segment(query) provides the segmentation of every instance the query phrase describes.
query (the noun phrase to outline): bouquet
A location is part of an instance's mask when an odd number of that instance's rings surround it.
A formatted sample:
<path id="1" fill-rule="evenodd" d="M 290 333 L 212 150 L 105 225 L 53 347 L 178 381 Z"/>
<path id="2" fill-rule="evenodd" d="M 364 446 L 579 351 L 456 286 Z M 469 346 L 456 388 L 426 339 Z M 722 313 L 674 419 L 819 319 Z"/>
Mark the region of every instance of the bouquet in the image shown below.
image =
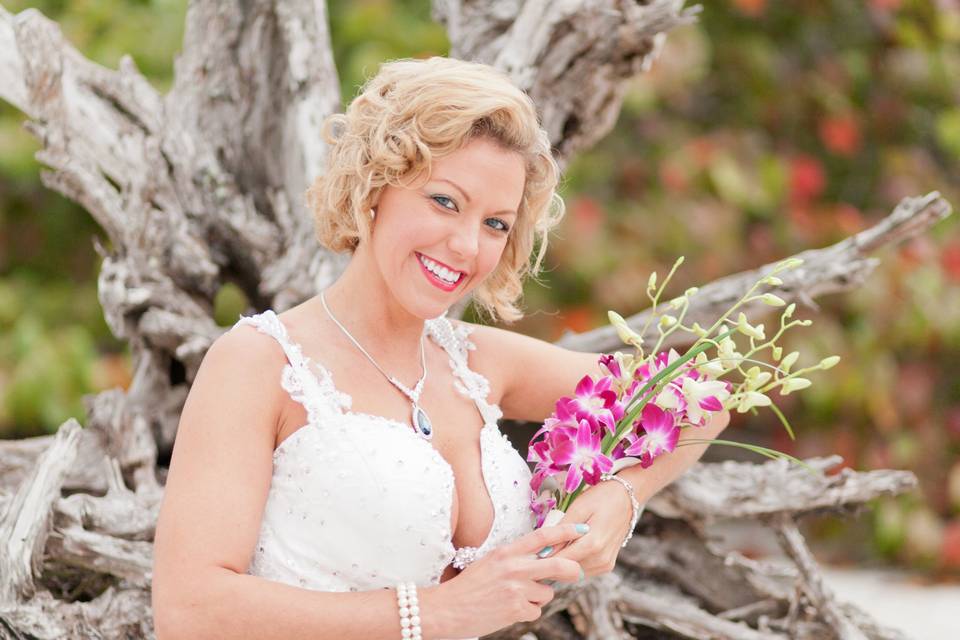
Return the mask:
<path id="1" fill-rule="evenodd" d="M 580 380 L 572 396 L 557 399 L 555 410 L 531 439 L 527 460 L 536 463 L 530 485 L 530 506 L 537 518 L 536 527 L 555 524 L 583 490 L 600 482 L 601 476 L 637 464 L 647 469 L 657 457 L 673 451 L 679 446 L 709 442 L 741 447 L 772 458 L 785 458 L 810 469 L 805 463 L 784 453 L 754 445 L 726 440 L 687 438 L 680 442 L 681 430 L 706 426 L 714 414 L 727 408 L 742 413 L 766 406 L 776 414 L 791 439 L 796 439 L 792 429 L 769 395 L 775 390 L 784 396 L 811 385 L 805 373 L 832 368 L 840 357 L 830 356 L 813 366 L 792 370 L 800 355 L 796 350 L 785 355 L 777 342 L 790 327 L 811 325 L 810 320 L 791 320 L 796 304 L 787 305 L 781 314 L 779 329 L 768 340 L 764 324 L 751 325 L 742 310 L 733 321 L 732 316 L 741 306 L 756 301 L 779 308 L 786 303 L 776 295 L 757 291 L 762 287 L 782 285 L 778 274 L 803 264 L 799 257 L 783 261 L 757 282 L 706 330 L 697 321 L 686 327 L 683 321 L 696 287 L 664 304 L 668 313 L 662 313 L 657 302 L 682 260 L 681 256 L 658 288 L 656 271 L 648 279 L 647 294 L 653 304 L 650 317 L 640 334 L 632 330 L 621 316 L 611 310 L 607 313 L 622 342 L 635 348 L 634 354 L 603 354 L 598 363 L 604 375 L 596 379 L 588 375 Z M 684 353 L 660 350 L 665 339 L 679 329 L 698 336 Z M 649 352 L 645 351 L 643 337 L 654 320 L 660 338 Z"/>

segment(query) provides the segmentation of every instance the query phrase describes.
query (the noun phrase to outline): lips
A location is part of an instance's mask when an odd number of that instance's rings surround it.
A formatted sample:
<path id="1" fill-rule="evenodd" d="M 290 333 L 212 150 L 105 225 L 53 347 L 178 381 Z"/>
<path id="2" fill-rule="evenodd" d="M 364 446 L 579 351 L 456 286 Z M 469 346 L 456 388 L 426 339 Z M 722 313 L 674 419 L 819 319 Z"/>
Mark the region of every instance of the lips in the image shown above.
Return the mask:
<path id="1" fill-rule="evenodd" d="M 417 256 L 417 262 L 424 274 L 430 282 L 432 284 L 438 288 L 446 292 L 450 292 L 457 288 L 461 282 L 465 279 L 466 275 L 464 272 L 460 271 L 460 275 L 457 281 L 451 284 L 447 283 L 442 280 L 428 269 L 419 258 L 422 254 L 415 252 Z M 442 266 L 447 266 L 439 262 L 430 258 L 428 259 Z"/>

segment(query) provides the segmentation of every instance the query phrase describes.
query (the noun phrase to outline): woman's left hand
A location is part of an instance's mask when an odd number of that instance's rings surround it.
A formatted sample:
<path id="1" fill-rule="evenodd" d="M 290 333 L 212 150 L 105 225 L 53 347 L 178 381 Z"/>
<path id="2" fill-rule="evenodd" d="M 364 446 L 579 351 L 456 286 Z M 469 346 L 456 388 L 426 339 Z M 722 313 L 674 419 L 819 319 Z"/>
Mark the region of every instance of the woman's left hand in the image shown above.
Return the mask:
<path id="1" fill-rule="evenodd" d="M 572 542 L 561 546 L 549 555 L 573 559 L 581 564 L 586 577 L 590 577 L 613 571 L 622 544 L 629 531 L 632 515 L 632 505 L 624 486 L 615 481 L 606 481 L 590 487 L 578 496 L 558 524 L 573 523 L 587 523 L 590 527 L 589 532 Z"/>

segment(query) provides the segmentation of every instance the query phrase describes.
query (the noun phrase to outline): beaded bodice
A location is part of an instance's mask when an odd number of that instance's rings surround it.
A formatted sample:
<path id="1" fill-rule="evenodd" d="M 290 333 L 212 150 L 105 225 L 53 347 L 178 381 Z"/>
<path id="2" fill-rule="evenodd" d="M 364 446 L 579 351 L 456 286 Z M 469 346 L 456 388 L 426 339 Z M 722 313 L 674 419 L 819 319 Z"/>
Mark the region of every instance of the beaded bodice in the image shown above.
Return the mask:
<path id="1" fill-rule="evenodd" d="M 488 403 L 489 381 L 468 367 L 467 352 L 477 347 L 467 338 L 473 325 L 452 322 L 443 315 L 426 322 L 427 334 L 447 352 L 458 392 L 474 401 L 484 421 L 480 436 L 482 475 L 495 512 L 492 527 L 482 546 L 454 548 L 450 523 L 456 480 L 451 466 L 432 444 L 415 433 L 409 425 L 385 417 L 350 411 L 352 397 L 336 388 L 329 370 L 302 353 L 301 347 L 290 339 L 284 325 L 271 309 L 252 316 L 242 316 L 235 326 L 249 324 L 277 340 L 288 358 L 279 383 L 307 412 L 307 423 L 282 441 L 273 454 L 273 473 L 256 546 L 247 573 L 316 590 L 358 591 L 392 587 L 405 580 L 421 585 L 439 584 L 444 569 L 451 563 L 460 568 L 494 548 L 532 530 L 535 520 L 528 505 L 530 470 L 522 456 L 500 432 L 496 421 L 503 415 L 498 405 Z M 443 430 L 443 425 L 434 423 L 434 430 Z"/>

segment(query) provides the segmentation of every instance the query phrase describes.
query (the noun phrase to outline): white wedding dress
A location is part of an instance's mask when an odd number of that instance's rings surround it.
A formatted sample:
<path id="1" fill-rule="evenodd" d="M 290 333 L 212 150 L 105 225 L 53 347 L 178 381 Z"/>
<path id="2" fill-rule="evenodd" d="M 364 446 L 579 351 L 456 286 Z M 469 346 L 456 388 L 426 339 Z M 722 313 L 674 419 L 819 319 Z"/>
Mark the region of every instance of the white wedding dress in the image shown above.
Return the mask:
<path id="1" fill-rule="evenodd" d="M 249 324 L 278 341 L 288 359 L 278 383 L 307 410 L 307 423 L 285 439 L 273 454 L 273 473 L 258 540 L 247 573 L 309 589 L 328 591 L 360 591 L 394 587 L 399 581 L 412 581 L 419 586 L 439 585 L 443 570 L 456 559 L 459 567 L 532 530 L 535 520 L 528 503 L 531 472 L 525 460 L 500 431 L 496 421 L 503 415 L 498 405 L 488 403 L 489 384 L 486 378 L 468 367 L 467 352 L 477 347 L 467 339 L 473 326 L 460 322 L 456 328 L 445 315 L 426 321 L 427 334 L 447 351 L 457 390 L 474 401 L 484 420 L 480 438 L 482 476 L 495 510 L 492 528 L 480 547 L 454 548 L 450 526 L 455 480 L 452 468 L 430 442 L 417 435 L 409 425 L 384 417 L 351 411 L 351 397 L 335 387 L 330 371 L 303 354 L 301 347 L 290 340 L 284 324 L 271 309 L 252 316 L 242 316 L 235 326 Z M 434 431 L 444 429 L 444 424 L 433 424 Z"/>

